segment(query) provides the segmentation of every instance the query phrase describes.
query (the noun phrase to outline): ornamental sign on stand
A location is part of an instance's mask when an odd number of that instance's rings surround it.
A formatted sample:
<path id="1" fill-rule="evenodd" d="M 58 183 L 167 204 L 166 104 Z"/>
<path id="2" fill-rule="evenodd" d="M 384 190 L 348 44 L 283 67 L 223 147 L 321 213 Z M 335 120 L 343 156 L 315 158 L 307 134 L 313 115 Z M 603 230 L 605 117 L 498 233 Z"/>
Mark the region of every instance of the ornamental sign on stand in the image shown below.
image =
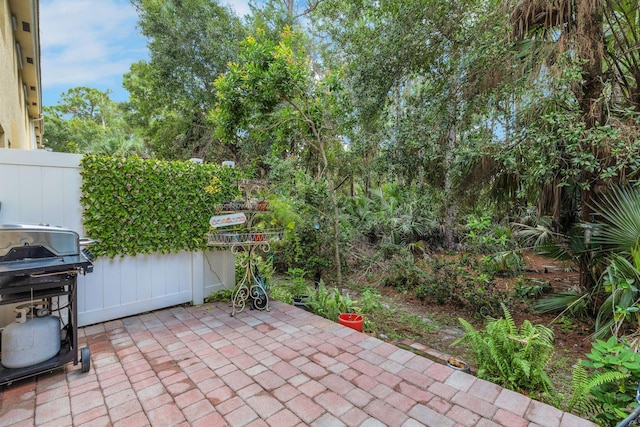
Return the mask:
<path id="1" fill-rule="evenodd" d="M 229 226 L 233 225 L 237 225 L 245 223 L 247 218 L 244 213 L 235 213 L 231 214 L 221 215 L 216 216 L 212 216 L 209 223 L 214 228 Z"/>

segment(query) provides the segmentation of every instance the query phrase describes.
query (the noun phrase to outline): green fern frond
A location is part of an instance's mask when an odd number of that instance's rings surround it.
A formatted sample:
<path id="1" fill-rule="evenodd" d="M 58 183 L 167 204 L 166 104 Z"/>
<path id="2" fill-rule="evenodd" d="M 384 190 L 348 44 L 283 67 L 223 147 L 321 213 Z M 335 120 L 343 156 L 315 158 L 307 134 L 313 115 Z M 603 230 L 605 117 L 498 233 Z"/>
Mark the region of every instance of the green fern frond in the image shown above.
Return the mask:
<path id="1" fill-rule="evenodd" d="M 620 372 L 610 371 L 598 373 L 591 376 L 588 381 L 586 385 L 586 389 L 589 390 L 593 389 L 595 387 L 621 380 L 626 378 L 629 376 Z"/>
<path id="2" fill-rule="evenodd" d="M 516 391 L 528 390 L 526 391 L 544 390 L 551 394 L 553 387 L 544 369 L 553 356 L 553 333 L 549 328 L 526 321 L 518 328 L 509 310 L 503 304 L 504 319 L 492 319 L 487 322 L 483 330 L 477 331 L 467 322 L 463 319 L 458 319 L 466 333 L 456 343 L 464 340 L 471 345 L 475 354 L 479 377 L 496 383 Z"/>
<path id="3" fill-rule="evenodd" d="M 567 406 L 567 411 L 574 411 L 582 415 L 588 415 L 598 413 L 598 406 L 595 402 L 592 392 L 595 388 L 607 384 L 613 383 L 627 378 L 627 375 L 617 371 L 595 372 L 588 376 L 585 369 L 581 364 L 576 364 L 572 373 L 571 385 L 572 395 Z"/>
<path id="4" fill-rule="evenodd" d="M 504 303 L 500 303 L 501 306 L 504 314 L 504 318 L 509 334 L 513 334 L 517 333 L 517 327 L 513 318 L 511 314 L 507 308 Z"/>
<path id="5" fill-rule="evenodd" d="M 521 372 L 523 372 L 526 378 L 531 378 L 532 366 L 527 360 L 518 357 L 513 359 L 513 364 L 519 368 Z"/>

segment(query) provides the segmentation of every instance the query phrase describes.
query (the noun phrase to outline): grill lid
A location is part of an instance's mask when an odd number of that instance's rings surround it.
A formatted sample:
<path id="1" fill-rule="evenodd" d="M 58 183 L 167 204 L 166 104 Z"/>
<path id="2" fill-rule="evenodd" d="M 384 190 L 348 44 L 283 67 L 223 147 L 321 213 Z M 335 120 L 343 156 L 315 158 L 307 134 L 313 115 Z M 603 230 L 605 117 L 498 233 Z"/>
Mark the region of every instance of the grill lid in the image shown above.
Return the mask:
<path id="1" fill-rule="evenodd" d="M 14 277 L 21 276 L 39 277 L 60 274 L 90 273 L 93 269 L 91 258 L 80 252 L 79 237 L 76 232 L 64 228 L 39 225 L 0 224 L 0 287 L 21 285 L 23 281 L 12 280 Z"/>
<path id="2" fill-rule="evenodd" d="M 34 247 L 41 247 L 52 254 L 50 256 L 63 256 L 76 255 L 80 253 L 79 244 L 79 237 L 77 233 L 71 230 L 60 227 L 37 225 L 9 224 L 0 224 L 0 262 L 13 248 L 29 246 Z M 16 258 L 16 254 L 6 261 Z M 43 257 L 42 253 L 38 258 Z"/>

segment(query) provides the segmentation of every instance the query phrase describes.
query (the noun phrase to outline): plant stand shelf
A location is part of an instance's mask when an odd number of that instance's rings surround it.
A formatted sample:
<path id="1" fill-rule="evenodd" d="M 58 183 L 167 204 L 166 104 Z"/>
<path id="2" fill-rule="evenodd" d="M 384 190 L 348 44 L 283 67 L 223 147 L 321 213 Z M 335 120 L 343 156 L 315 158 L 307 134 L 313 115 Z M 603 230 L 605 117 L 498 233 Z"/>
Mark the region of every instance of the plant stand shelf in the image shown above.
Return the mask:
<path id="1" fill-rule="evenodd" d="M 236 284 L 231 297 L 232 309 L 231 316 L 243 311 L 249 303 L 251 309 L 270 311 L 268 292 L 265 280 L 259 273 L 254 258 L 257 251 L 269 252 L 271 243 L 281 241 L 283 237 L 283 230 L 257 230 L 252 227 L 253 221 L 256 215 L 267 211 L 269 203 L 265 200 L 259 201 L 250 197 L 252 193 L 265 187 L 262 181 L 244 180 L 238 184 L 244 196 L 244 200 L 223 202 L 215 211 L 223 216 L 213 217 L 210 221 L 210 225 L 215 228 L 225 226 L 224 221 L 229 221 L 230 225 L 246 224 L 241 230 L 227 230 L 213 231 L 207 234 L 208 246 L 229 248 L 234 255 L 242 251 L 248 255 L 243 263 L 244 273 L 240 282 Z"/>
<path id="2" fill-rule="evenodd" d="M 257 251 L 269 252 L 271 243 L 282 240 L 283 230 L 256 231 L 244 230 L 240 232 L 224 231 L 207 233 L 208 246 L 229 248 L 234 255 L 242 251 L 247 254 L 246 260 L 243 264 L 244 274 L 240 281 L 233 290 L 231 298 L 232 308 L 231 316 L 243 311 L 249 303 L 251 309 L 270 311 L 268 292 L 263 277 L 256 271 L 254 257 Z"/>

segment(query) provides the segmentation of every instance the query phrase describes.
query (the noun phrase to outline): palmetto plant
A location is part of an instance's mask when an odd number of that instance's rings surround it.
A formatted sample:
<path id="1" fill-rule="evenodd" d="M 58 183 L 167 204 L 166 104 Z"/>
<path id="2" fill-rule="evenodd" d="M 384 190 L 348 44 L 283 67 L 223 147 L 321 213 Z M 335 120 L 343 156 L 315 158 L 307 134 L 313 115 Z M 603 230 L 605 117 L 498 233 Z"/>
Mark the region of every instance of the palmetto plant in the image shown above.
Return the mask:
<path id="1" fill-rule="evenodd" d="M 584 258 L 592 262 L 596 261 L 592 255 L 592 251 L 585 242 L 585 229 L 580 226 L 575 227 L 566 235 L 553 231 L 549 220 L 544 218 L 536 225 L 518 224 L 512 224 L 516 229 L 515 233 L 523 246 L 533 248 L 538 254 L 564 262 L 574 268 L 578 268 L 580 259 Z M 535 301 L 532 306 L 541 313 L 557 312 L 581 316 L 586 315 L 589 307 L 593 304 L 593 290 L 576 288 L 553 294 L 548 297 Z"/>
<path id="2" fill-rule="evenodd" d="M 640 248 L 632 250 L 634 257 L 633 262 L 618 253 L 610 256 L 609 264 L 602 277 L 602 282 L 605 292 L 609 292 L 609 296 L 600 307 L 596 321 L 597 336 L 602 336 L 609 331 L 619 337 L 631 319 L 638 325 L 638 312 L 640 308 L 638 304 L 640 293 L 638 289 L 640 282 Z"/>
<path id="3" fill-rule="evenodd" d="M 601 287 L 610 294 L 599 309 L 596 326 L 596 332 L 599 336 L 603 336 L 610 332 L 617 336 L 624 331 L 624 326 L 630 322 L 637 324 L 640 320 L 638 315 L 639 311 L 640 292 L 638 288 L 640 284 L 640 189 L 627 187 L 616 187 L 608 194 L 603 196 L 600 202 L 596 203 L 597 213 L 601 219 L 594 229 L 593 242 L 599 246 L 599 250 L 607 254 L 607 266 L 600 280 Z"/>
<path id="4" fill-rule="evenodd" d="M 603 195 L 601 200 L 595 204 L 597 209 L 595 213 L 602 218 L 595 228 L 593 239 L 594 243 L 602 244 L 605 249 L 611 250 L 622 255 L 627 256 L 631 254 L 631 250 L 637 247 L 640 242 L 640 189 L 632 187 L 616 187 L 610 193 Z"/>
<path id="5" fill-rule="evenodd" d="M 419 203 L 419 198 L 414 191 L 408 191 L 397 185 L 387 185 L 371 190 L 371 198 L 363 197 L 355 198 L 349 202 L 345 209 L 355 227 L 372 241 L 380 241 L 393 244 L 406 244 L 413 243 L 426 233 L 430 228 L 435 226 L 433 220 L 422 208 Z"/>
<path id="6" fill-rule="evenodd" d="M 578 307 L 587 308 L 592 301 L 603 301 L 596 308 L 597 312 L 595 336 L 602 338 L 610 334 L 621 335 L 630 323 L 640 324 L 640 289 L 640 189 L 627 187 L 614 187 L 610 192 L 604 195 L 595 204 L 596 222 L 585 227 L 578 227 L 572 235 L 562 236 L 549 232 L 543 228 L 523 227 L 523 235 L 536 243 L 535 247 L 538 252 L 558 259 L 577 260 L 579 256 L 586 256 L 590 263 L 589 269 L 598 280 L 596 286 L 590 289 L 573 290 L 561 293 L 539 301 L 534 305 L 541 311 L 554 311 L 571 310 L 575 312 Z M 545 238 L 535 237 L 544 233 Z"/>

